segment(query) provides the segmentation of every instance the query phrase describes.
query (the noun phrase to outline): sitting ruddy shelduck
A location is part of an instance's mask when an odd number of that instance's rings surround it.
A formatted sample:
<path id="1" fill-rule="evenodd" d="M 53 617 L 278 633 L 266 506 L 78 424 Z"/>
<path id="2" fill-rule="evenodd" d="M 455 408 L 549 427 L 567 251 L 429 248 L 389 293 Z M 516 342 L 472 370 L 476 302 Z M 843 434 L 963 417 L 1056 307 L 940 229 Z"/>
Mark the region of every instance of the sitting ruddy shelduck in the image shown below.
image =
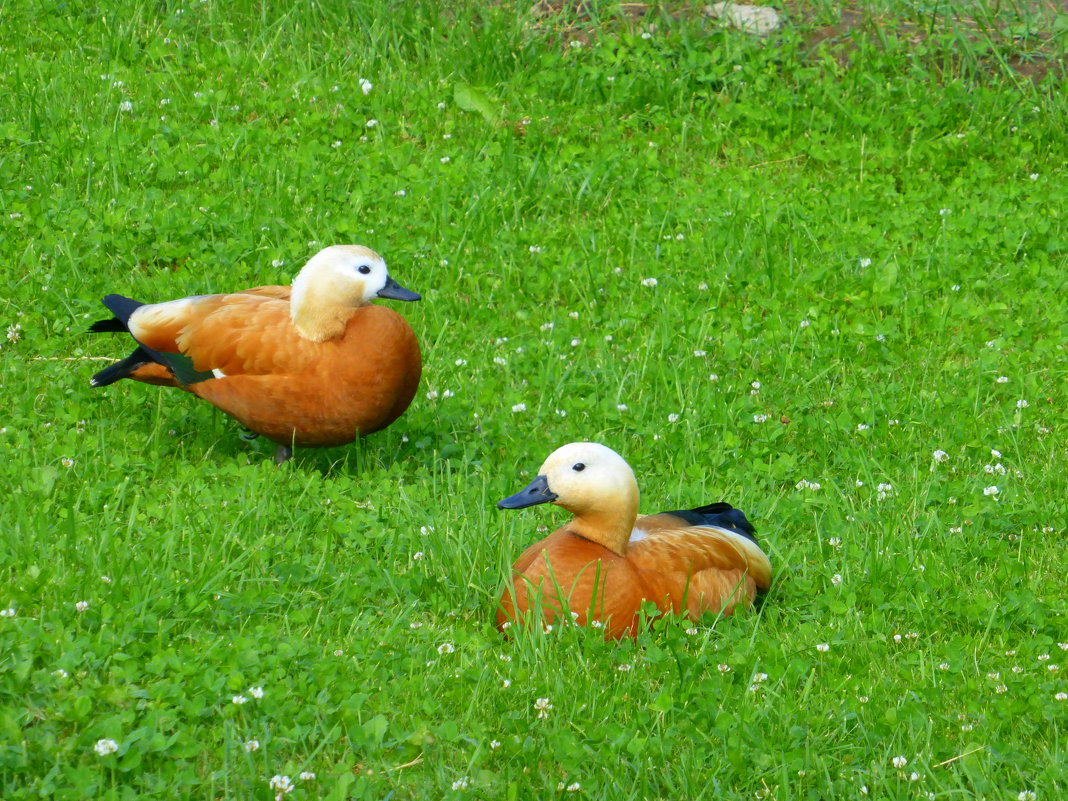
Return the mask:
<path id="1" fill-rule="evenodd" d="M 127 331 L 139 345 L 129 357 L 100 371 L 91 379 L 92 386 L 105 386 L 124 377 L 153 384 L 181 387 L 221 409 L 247 428 L 277 443 L 276 462 L 290 458 L 293 446 L 336 446 L 389 426 L 409 407 L 421 375 L 421 353 L 413 332 L 403 317 L 387 307 L 370 304 L 374 297 L 416 302 L 421 296 L 399 285 L 388 273 L 383 257 L 363 246 L 331 246 L 316 254 L 296 276 L 291 287 L 265 286 L 230 294 L 195 296 L 149 306 L 116 294 L 102 299 L 115 318 L 94 323 L 90 331 Z"/>
<path id="2" fill-rule="evenodd" d="M 696 618 L 706 611 L 730 614 L 736 605 L 749 606 L 757 591 L 770 587 L 771 563 L 754 538 L 754 529 L 742 512 L 725 503 L 638 517 L 639 490 L 630 466 L 615 451 L 596 443 L 571 443 L 552 452 L 528 487 L 498 503 L 500 509 L 517 509 L 548 502 L 563 507 L 575 516 L 569 523 L 525 550 L 514 565 L 511 586 L 504 591 L 496 619 L 500 629 L 539 612 L 545 624 L 560 618 L 604 628 L 610 638 L 637 634 L 642 601 L 650 601 L 661 610 Z"/>

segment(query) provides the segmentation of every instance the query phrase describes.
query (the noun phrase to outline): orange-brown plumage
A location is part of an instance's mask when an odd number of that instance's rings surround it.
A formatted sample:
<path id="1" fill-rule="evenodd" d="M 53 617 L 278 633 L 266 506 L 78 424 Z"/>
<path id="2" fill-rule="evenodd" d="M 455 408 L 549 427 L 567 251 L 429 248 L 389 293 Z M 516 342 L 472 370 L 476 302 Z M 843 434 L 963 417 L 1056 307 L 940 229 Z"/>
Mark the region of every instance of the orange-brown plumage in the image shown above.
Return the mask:
<path id="1" fill-rule="evenodd" d="M 310 261 L 291 287 L 263 286 L 232 294 L 199 296 L 147 306 L 114 295 L 104 299 L 118 319 L 97 324 L 94 330 L 118 330 L 115 323 L 121 323 L 139 344 L 133 356 L 93 377 L 96 384 L 105 384 L 124 377 L 152 384 L 178 386 L 217 406 L 253 431 L 282 445 L 319 446 L 341 445 L 388 426 L 402 414 L 414 396 L 421 375 L 421 355 L 415 336 L 403 317 L 390 309 L 369 303 L 374 296 L 415 301 L 419 296 L 399 286 L 389 277 L 381 257 L 364 247 L 329 247 Z"/>
<path id="2" fill-rule="evenodd" d="M 604 627 L 607 636 L 614 638 L 637 634 L 642 601 L 650 601 L 663 612 L 674 612 L 695 619 L 705 612 L 731 614 L 737 605 L 749 606 L 757 591 L 770 587 L 771 564 L 751 535 L 751 527 L 741 513 L 724 504 L 682 512 L 636 517 L 638 490 L 629 466 L 610 449 L 590 443 L 573 443 L 552 453 L 529 487 L 500 503 L 501 508 L 518 508 L 548 501 L 564 507 L 576 515 L 571 522 L 525 550 L 514 565 L 510 585 L 503 592 L 496 620 L 501 629 L 534 615 L 549 624 L 561 619 Z"/>

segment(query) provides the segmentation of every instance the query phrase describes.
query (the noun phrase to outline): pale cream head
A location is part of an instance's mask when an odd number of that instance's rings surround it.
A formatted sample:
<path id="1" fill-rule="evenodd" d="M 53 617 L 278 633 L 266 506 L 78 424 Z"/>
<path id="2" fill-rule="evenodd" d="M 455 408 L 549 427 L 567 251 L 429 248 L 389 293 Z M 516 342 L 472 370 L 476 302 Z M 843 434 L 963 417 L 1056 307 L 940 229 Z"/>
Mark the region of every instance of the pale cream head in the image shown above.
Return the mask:
<path id="1" fill-rule="evenodd" d="M 545 461 L 538 472 L 546 478 L 549 490 L 558 497 L 554 502 L 578 516 L 596 515 L 627 510 L 636 517 L 638 502 L 638 489 L 633 471 L 620 455 L 608 447 L 596 443 L 580 442 L 563 446 L 552 453 Z M 633 516 L 628 526 L 633 523 Z"/>
<path id="2" fill-rule="evenodd" d="M 377 296 L 392 297 L 404 300 L 418 299 L 418 295 L 405 290 L 390 279 L 385 262 L 380 255 L 365 247 L 354 245 L 337 245 L 324 248 L 308 262 L 293 281 L 291 297 L 291 317 L 296 328 L 303 337 L 319 342 L 331 339 L 343 332 L 349 318 L 355 309 L 368 303 Z M 408 295 L 402 298 L 394 289 Z"/>

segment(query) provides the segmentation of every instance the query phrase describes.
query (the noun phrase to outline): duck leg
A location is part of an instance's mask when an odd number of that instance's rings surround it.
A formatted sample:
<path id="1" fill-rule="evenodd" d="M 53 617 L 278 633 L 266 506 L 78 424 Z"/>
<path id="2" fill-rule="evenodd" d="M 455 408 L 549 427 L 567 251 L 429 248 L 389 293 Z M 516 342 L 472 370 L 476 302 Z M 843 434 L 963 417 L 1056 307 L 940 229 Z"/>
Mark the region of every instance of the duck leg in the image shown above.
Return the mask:
<path id="1" fill-rule="evenodd" d="M 292 458 L 293 452 L 291 445 L 278 444 L 276 449 L 274 460 L 275 465 L 280 465 Z"/>

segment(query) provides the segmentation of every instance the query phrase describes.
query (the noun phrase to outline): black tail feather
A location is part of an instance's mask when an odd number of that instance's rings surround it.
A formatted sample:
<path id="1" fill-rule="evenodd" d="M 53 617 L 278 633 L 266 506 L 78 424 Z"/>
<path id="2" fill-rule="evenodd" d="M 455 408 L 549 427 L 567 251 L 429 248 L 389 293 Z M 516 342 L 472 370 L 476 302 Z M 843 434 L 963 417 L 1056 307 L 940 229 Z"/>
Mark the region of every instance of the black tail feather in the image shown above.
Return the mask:
<path id="1" fill-rule="evenodd" d="M 111 311 L 116 319 L 123 324 L 125 330 L 126 325 L 134 311 L 145 304 L 118 294 L 111 294 L 106 296 L 102 300 L 103 304 Z"/>
<path id="2" fill-rule="evenodd" d="M 125 332 L 128 330 L 121 320 L 115 318 L 111 318 L 103 320 L 99 320 L 91 324 L 88 331 L 94 333 L 117 332 Z"/>

